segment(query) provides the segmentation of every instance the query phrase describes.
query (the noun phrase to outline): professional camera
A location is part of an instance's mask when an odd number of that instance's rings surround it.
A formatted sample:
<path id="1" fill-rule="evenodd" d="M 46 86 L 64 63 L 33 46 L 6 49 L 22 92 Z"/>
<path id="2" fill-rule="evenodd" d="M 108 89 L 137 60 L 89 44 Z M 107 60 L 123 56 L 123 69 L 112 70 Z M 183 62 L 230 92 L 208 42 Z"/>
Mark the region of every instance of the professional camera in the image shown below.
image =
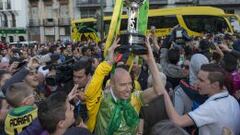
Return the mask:
<path id="1" fill-rule="evenodd" d="M 137 33 L 124 33 L 120 35 L 120 42 L 118 42 L 122 45 L 117 48 L 116 49 L 117 52 L 124 53 L 128 52 L 132 53 L 136 55 L 142 55 L 147 54 L 148 51 L 145 45 L 145 38 L 146 40 L 145 36 Z"/>
<path id="2" fill-rule="evenodd" d="M 65 83 L 71 80 L 72 78 L 73 71 L 72 70 L 72 65 L 74 61 L 74 59 L 70 59 L 64 62 L 65 63 L 57 64 L 51 64 L 43 68 L 44 70 L 47 69 L 55 69 L 56 71 L 56 76 L 50 76 L 45 79 L 47 84 L 51 86 L 54 86 L 58 84 Z"/>

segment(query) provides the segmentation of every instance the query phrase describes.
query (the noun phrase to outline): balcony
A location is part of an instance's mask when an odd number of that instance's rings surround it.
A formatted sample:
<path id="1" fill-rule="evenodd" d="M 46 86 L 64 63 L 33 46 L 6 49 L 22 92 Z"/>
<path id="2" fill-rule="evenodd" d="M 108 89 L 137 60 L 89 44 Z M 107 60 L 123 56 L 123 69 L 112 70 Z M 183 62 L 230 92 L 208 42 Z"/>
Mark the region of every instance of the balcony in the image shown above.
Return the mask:
<path id="1" fill-rule="evenodd" d="M 240 4 L 240 1 L 238 0 L 198 0 L 200 5 L 233 5 Z"/>
<path id="2" fill-rule="evenodd" d="M 53 18 L 48 18 L 43 20 L 43 25 L 46 26 L 54 26 L 55 24 L 55 22 Z"/>
<path id="3" fill-rule="evenodd" d="M 71 25 L 70 24 L 70 18 L 59 18 L 58 21 L 58 25 L 63 26 Z"/>
<path id="4" fill-rule="evenodd" d="M 76 7 L 84 8 L 89 7 L 100 7 L 101 3 L 101 0 L 80 0 L 76 0 Z M 102 0 L 103 1 L 103 5 L 106 6 L 106 0 Z"/>
<path id="5" fill-rule="evenodd" d="M 38 19 L 29 19 L 29 26 L 40 26 L 40 20 Z"/>

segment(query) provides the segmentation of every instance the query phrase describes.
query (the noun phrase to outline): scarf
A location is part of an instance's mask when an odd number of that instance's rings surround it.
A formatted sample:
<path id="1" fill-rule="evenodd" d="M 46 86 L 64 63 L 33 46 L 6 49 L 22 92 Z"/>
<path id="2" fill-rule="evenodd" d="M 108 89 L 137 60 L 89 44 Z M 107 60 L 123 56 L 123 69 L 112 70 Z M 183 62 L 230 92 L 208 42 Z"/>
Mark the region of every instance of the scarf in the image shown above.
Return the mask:
<path id="1" fill-rule="evenodd" d="M 119 99 L 115 101 L 116 100 L 112 99 L 115 104 L 115 107 L 113 111 L 113 114 L 110 121 L 108 128 L 108 135 L 113 135 L 113 134 L 119 127 L 121 123 L 121 119 L 122 121 L 123 117 L 126 122 L 127 126 L 130 126 L 128 127 L 133 128 L 137 126 L 139 122 L 139 118 L 137 113 L 130 103 L 130 99 L 126 100 L 119 100 Z M 123 115 L 121 115 L 121 112 L 123 112 Z"/>

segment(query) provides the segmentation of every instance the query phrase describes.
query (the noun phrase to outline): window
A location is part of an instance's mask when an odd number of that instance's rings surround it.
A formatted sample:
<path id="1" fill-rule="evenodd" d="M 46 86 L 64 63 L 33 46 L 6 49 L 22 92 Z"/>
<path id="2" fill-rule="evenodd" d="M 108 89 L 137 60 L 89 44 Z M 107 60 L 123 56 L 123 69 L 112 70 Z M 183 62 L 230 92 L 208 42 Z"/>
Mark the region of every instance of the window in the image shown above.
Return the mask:
<path id="1" fill-rule="evenodd" d="M 84 8 L 80 10 L 81 16 L 83 18 L 91 17 L 95 17 L 96 11 L 98 9 L 93 8 L 95 9 L 90 8 L 92 9 L 88 9 Z"/>
<path id="2" fill-rule="evenodd" d="M 6 8 L 9 9 L 11 9 L 11 1 L 9 0 L 7 0 L 7 4 Z"/>
<path id="3" fill-rule="evenodd" d="M 235 13 L 234 9 L 228 9 L 224 10 L 226 12 L 224 13 L 230 14 L 234 14 Z"/>
<path id="4" fill-rule="evenodd" d="M 14 37 L 13 36 L 9 36 L 9 42 L 14 42 Z"/>
<path id="5" fill-rule="evenodd" d="M 6 42 L 6 37 L 2 36 L 1 35 L 1 40 L 2 42 Z"/>
<path id="6" fill-rule="evenodd" d="M 3 2 L 4 1 L 0 0 L 0 10 L 3 10 Z"/>
<path id="7" fill-rule="evenodd" d="M 228 25 L 227 24 L 223 17 L 214 16 L 202 15 L 184 15 L 183 18 L 187 26 L 190 30 L 195 31 L 201 33 L 214 33 L 223 32 L 223 30 L 227 28 Z"/>
<path id="8" fill-rule="evenodd" d="M 151 27 L 151 26 L 155 26 L 157 29 L 162 28 L 171 28 L 177 25 L 178 25 L 178 21 L 176 17 L 177 16 L 157 16 L 153 17 L 149 17 L 148 20 L 148 29 L 152 28 Z"/>
<path id="9" fill-rule="evenodd" d="M 53 18 L 53 11 L 52 6 L 47 6 L 45 12 L 45 13 L 48 19 L 49 18 Z"/>
<path id="10" fill-rule="evenodd" d="M 14 13 L 12 12 L 10 12 L 12 16 L 12 27 L 16 27 L 16 18 Z"/>
<path id="11" fill-rule="evenodd" d="M 69 16 L 68 5 L 61 5 L 60 12 L 61 19 L 62 18 L 69 18 Z"/>
<path id="12" fill-rule="evenodd" d="M 22 42 L 20 41 L 25 41 L 25 40 L 24 36 L 19 36 L 19 41 Z"/>
<path id="13" fill-rule="evenodd" d="M 31 13 L 31 18 L 34 19 L 38 19 L 38 8 L 37 7 L 33 7 L 30 9 Z"/>
<path id="14" fill-rule="evenodd" d="M 8 27 L 8 19 L 6 14 L 4 12 L 3 14 L 3 27 Z"/>

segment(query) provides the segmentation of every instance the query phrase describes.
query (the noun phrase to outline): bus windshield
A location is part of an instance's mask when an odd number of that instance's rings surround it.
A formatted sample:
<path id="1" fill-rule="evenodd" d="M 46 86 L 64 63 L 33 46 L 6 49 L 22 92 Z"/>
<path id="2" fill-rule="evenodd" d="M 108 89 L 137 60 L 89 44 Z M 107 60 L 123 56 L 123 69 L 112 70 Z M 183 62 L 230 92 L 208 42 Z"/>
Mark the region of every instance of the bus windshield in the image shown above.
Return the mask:
<path id="1" fill-rule="evenodd" d="M 216 16 L 202 15 L 183 15 L 183 18 L 187 26 L 190 30 L 195 31 L 201 33 L 214 33 L 223 32 L 228 29 L 226 21 L 223 17 Z"/>

